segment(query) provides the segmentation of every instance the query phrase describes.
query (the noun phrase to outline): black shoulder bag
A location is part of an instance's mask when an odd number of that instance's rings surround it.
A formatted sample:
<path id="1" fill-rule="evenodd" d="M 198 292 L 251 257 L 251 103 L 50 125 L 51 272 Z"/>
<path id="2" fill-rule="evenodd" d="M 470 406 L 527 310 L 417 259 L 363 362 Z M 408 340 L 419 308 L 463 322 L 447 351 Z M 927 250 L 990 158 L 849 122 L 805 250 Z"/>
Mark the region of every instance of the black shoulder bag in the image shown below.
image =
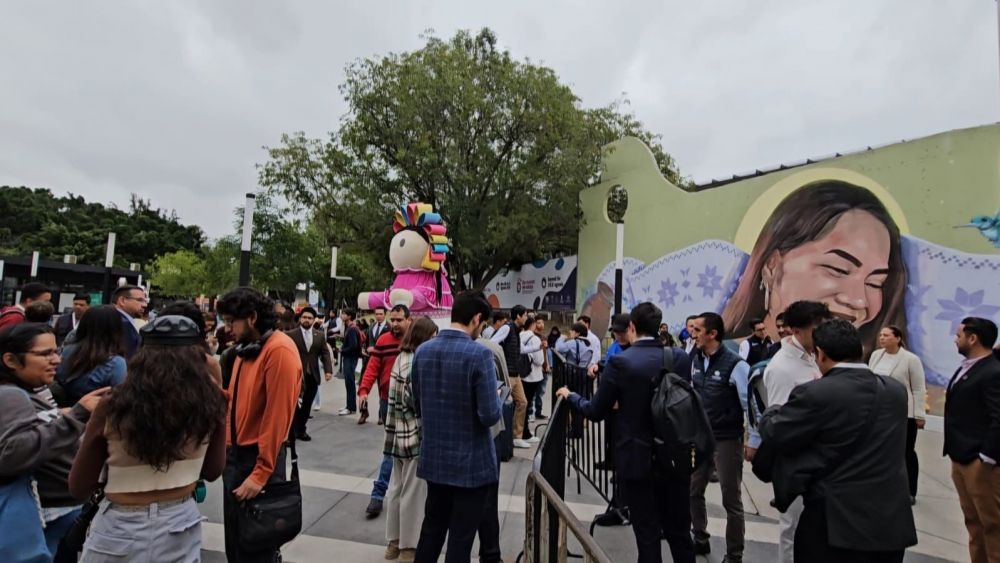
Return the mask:
<path id="1" fill-rule="evenodd" d="M 240 545 L 247 551 L 259 551 L 276 550 L 296 537 L 302 529 L 302 500 L 300 487 L 297 455 L 294 438 L 289 443 L 292 467 L 290 480 L 280 482 L 268 482 L 256 497 L 242 502 L 238 514 L 238 533 Z M 242 365 L 242 361 L 233 380 L 232 406 L 230 416 L 232 448 L 238 447 L 236 431 L 236 404 Z"/>

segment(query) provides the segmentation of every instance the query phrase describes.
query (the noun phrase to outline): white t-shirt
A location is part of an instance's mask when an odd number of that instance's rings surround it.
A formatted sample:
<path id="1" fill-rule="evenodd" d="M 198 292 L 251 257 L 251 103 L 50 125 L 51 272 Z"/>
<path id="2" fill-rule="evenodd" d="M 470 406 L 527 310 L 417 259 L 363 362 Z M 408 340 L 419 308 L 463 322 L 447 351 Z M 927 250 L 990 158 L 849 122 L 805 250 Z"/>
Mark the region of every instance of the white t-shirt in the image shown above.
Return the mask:
<path id="1" fill-rule="evenodd" d="M 531 371 L 530 375 L 522 378 L 522 382 L 533 383 L 541 382 L 544 377 L 543 371 L 544 359 L 544 352 L 539 349 L 537 351 L 527 354 L 531 360 Z M 528 330 L 520 333 L 521 348 L 525 349 L 540 348 L 541 340 L 533 331 Z"/>

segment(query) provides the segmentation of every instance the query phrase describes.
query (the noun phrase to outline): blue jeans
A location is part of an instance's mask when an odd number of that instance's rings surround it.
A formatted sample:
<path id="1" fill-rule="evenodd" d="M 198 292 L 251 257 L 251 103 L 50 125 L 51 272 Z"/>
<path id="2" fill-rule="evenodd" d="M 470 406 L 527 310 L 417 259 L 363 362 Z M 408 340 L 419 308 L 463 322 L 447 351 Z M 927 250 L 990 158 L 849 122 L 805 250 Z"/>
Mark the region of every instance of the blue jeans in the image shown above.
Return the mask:
<path id="1" fill-rule="evenodd" d="M 356 395 L 357 396 L 355 377 L 355 372 L 359 358 L 344 356 L 342 359 L 343 372 L 347 397 L 347 404 L 346 408 L 351 411 L 357 411 Z"/>
<path id="2" fill-rule="evenodd" d="M 379 413 L 379 419 L 385 420 L 387 415 L 388 399 L 383 400 L 380 396 Z"/>
<path id="3" fill-rule="evenodd" d="M 393 461 L 390 455 L 384 454 L 380 467 L 379 474 L 377 480 L 373 482 L 373 489 L 370 497 L 375 500 L 384 500 L 389 484 L 393 465 Z"/>
<path id="4" fill-rule="evenodd" d="M 548 373 L 543 373 L 543 380 L 538 385 L 533 400 L 533 404 L 529 404 L 527 408 L 527 415 L 538 415 L 543 414 L 543 407 L 544 403 L 543 401 L 549 377 Z"/>
<path id="5" fill-rule="evenodd" d="M 44 529 L 44 533 L 46 544 L 51 555 L 55 557 L 60 541 L 66 535 L 81 512 L 80 507 L 71 512 L 51 521 L 47 522 Z"/>

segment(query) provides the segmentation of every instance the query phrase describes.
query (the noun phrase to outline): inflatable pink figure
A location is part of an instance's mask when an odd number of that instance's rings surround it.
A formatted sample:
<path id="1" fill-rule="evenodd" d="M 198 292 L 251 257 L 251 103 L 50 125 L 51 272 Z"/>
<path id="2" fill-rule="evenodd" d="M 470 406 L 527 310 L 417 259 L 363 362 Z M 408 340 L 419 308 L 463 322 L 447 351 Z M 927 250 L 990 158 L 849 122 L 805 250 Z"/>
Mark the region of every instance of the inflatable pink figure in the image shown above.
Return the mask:
<path id="1" fill-rule="evenodd" d="M 419 313 L 451 308 L 453 301 L 451 290 L 444 267 L 449 247 L 446 228 L 440 215 L 434 212 L 431 204 L 411 203 L 396 211 L 393 227 L 395 234 L 390 244 L 390 260 L 396 275 L 391 288 L 382 291 L 361 293 L 358 297 L 358 308 L 370 310 L 380 307 L 389 309 L 398 304 L 407 305 L 412 312 Z"/>

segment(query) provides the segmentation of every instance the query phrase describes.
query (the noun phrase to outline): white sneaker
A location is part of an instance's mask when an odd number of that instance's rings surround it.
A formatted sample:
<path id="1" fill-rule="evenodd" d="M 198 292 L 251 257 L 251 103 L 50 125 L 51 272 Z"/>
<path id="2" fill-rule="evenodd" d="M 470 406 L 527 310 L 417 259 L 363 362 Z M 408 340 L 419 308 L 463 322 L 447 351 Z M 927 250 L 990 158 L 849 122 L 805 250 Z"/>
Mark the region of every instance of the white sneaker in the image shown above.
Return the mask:
<path id="1" fill-rule="evenodd" d="M 355 411 L 352 411 L 346 408 L 342 409 L 338 412 L 339 417 L 340 416 L 344 416 L 354 414 Z"/>
<path id="2" fill-rule="evenodd" d="M 526 441 L 530 444 L 536 444 L 540 442 L 541 440 L 538 436 L 533 436 L 527 440 Z"/>
<path id="3" fill-rule="evenodd" d="M 514 439 L 513 442 L 513 447 L 521 449 L 530 449 L 532 446 L 532 444 L 525 440 L 521 439 Z"/>
<path id="4" fill-rule="evenodd" d="M 531 416 L 530 414 L 527 420 L 529 421 L 527 422 L 534 422 L 536 421 L 535 416 L 533 413 Z"/>
<path id="5" fill-rule="evenodd" d="M 316 405 L 314 404 L 312 408 L 313 411 L 319 411 L 320 409 L 320 405 Z"/>

